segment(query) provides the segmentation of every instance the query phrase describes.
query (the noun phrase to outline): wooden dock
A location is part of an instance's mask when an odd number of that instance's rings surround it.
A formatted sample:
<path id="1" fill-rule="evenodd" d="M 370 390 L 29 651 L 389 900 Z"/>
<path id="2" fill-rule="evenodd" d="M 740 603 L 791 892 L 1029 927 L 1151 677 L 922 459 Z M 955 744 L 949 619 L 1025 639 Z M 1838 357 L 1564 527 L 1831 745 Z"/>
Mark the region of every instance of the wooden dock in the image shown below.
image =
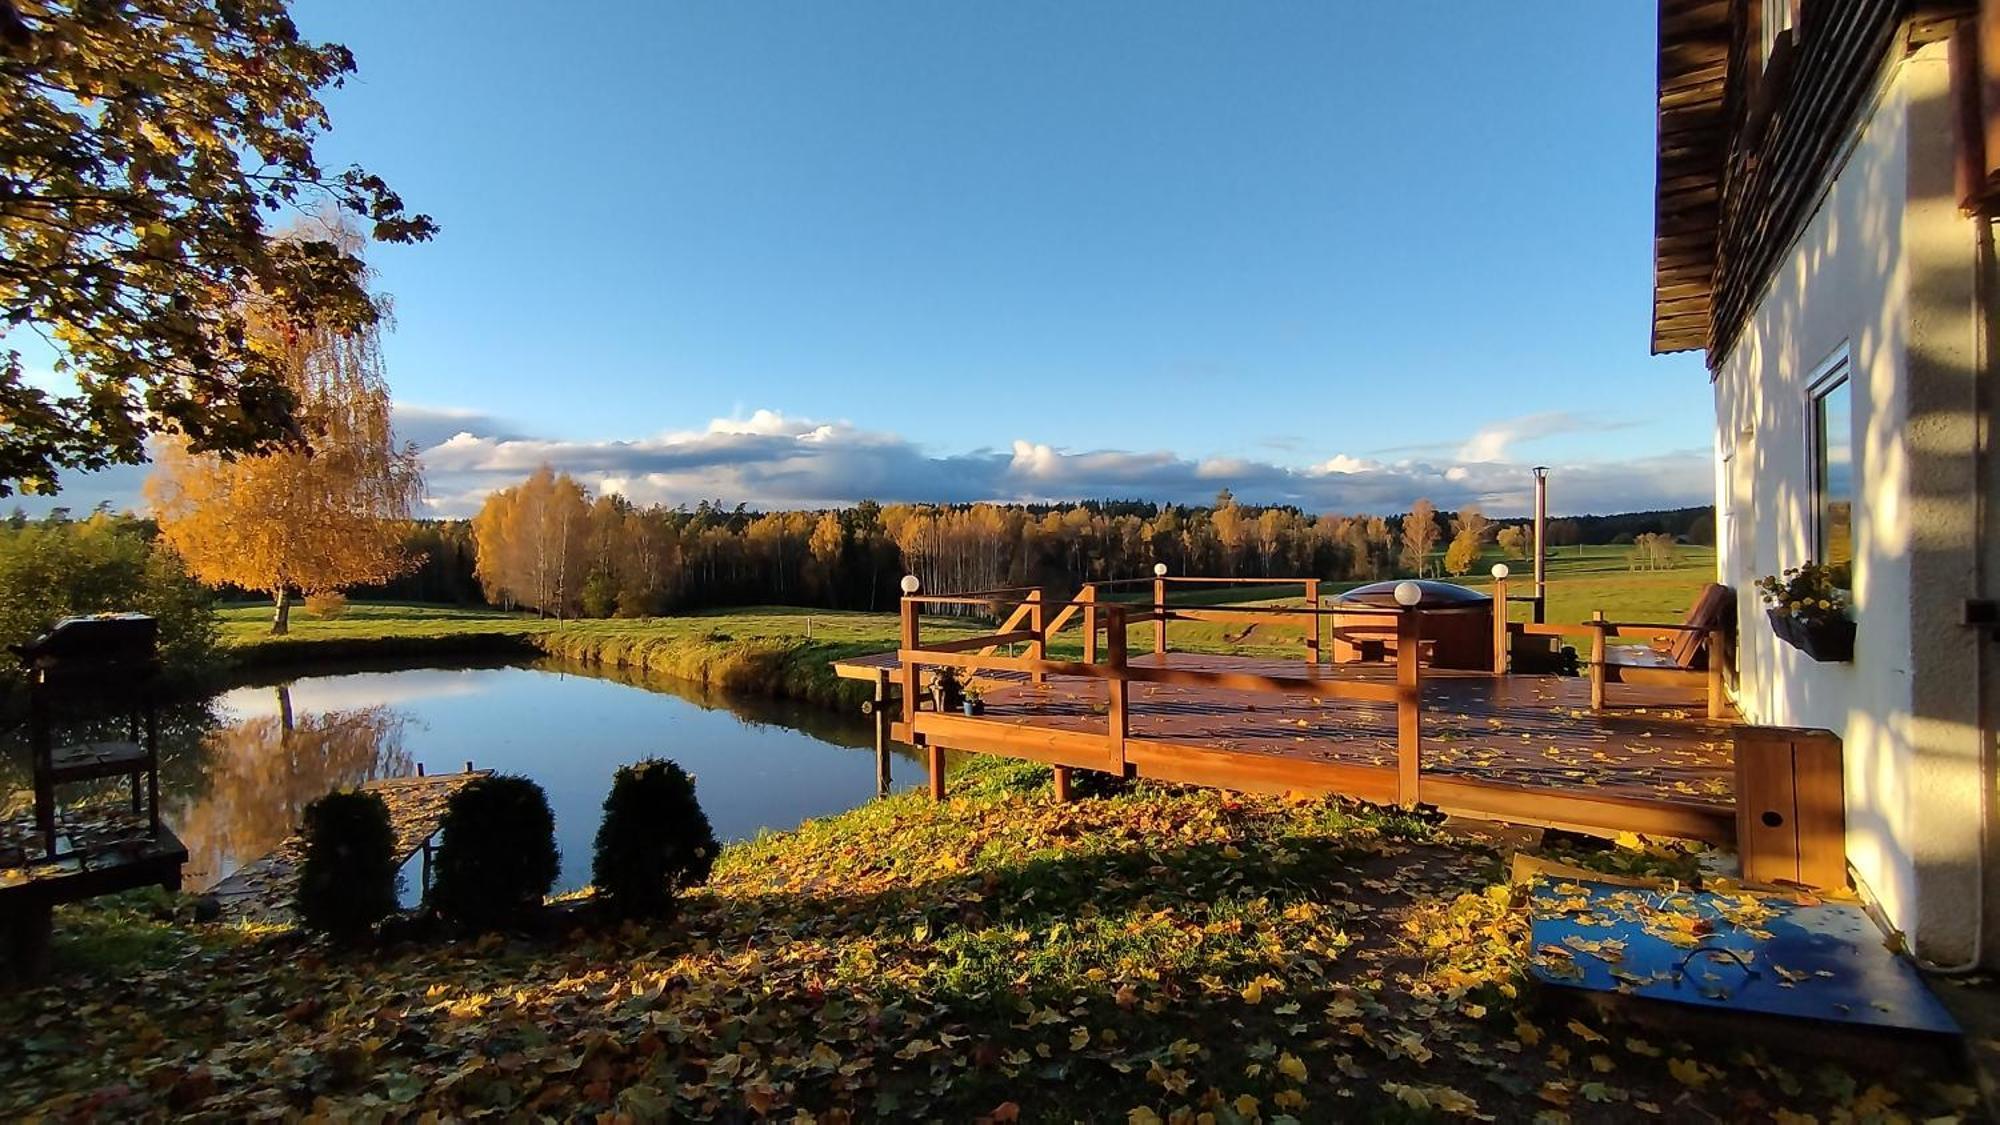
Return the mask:
<path id="1" fill-rule="evenodd" d="M 1381 803 L 1424 804 L 1463 815 L 1606 834 L 1629 832 L 1728 842 L 1737 834 L 1733 783 L 1738 723 L 1725 705 L 1712 709 L 1703 692 L 1679 686 L 1630 685 L 1610 705 L 1594 705 L 1590 678 L 1441 668 L 1428 664 L 1427 612 L 1382 609 L 1368 632 L 1398 639 L 1388 661 L 1322 662 L 1324 610 L 1310 593 L 1307 606 L 1174 607 L 1166 601 L 1163 579 L 1154 603 L 1110 602 L 1091 586 L 1070 603 L 1047 603 L 1035 590 L 906 597 L 900 650 L 839 662 L 840 676 L 874 681 L 889 713 L 888 734 L 929 749 L 934 794 L 940 794 L 944 749 L 1036 760 L 1057 767 L 1057 794 L 1067 793 L 1068 771 L 1077 768 L 1248 791 L 1343 795 Z M 1306 637 L 1304 660 L 1173 651 L 1167 633 L 1172 620 L 1224 620 L 1300 628 Z M 926 645 L 917 610 L 943 605 L 987 606 L 999 625 L 992 634 Z M 984 714 L 942 713 L 930 705 L 927 678 L 938 668 L 952 668 L 981 688 Z M 1083 659 L 1049 660 L 1050 638 L 1071 622 L 1080 627 Z M 1154 653 L 1130 655 L 1130 629 L 1150 627 Z"/>
<path id="2" fill-rule="evenodd" d="M 205 890 L 219 900 L 225 918 L 250 921 L 290 923 L 297 884 L 297 868 L 303 857 L 303 838 L 295 832 L 268 854 L 241 867 Z M 387 806 L 395 836 L 399 867 L 425 848 L 436 834 L 450 797 L 470 782 L 491 772 L 471 770 L 469 762 L 467 772 L 377 780 L 361 784 L 360 790 L 381 796 Z"/>

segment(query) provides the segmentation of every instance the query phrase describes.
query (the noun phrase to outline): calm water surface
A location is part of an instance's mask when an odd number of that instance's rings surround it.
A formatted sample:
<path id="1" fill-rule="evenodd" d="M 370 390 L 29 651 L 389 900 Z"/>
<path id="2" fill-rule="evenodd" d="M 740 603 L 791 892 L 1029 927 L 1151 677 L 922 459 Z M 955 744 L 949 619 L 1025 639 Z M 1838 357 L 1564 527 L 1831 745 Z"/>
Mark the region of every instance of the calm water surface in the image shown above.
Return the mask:
<path id="1" fill-rule="evenodd" d="M 698 797 L 721 840 L 737 840 L 857 806 L 875 795 L 871 727 L 859 714 L 700 692 L 681 681 L 580 671 L 553 664 L 531 665 L 322 672 L 227 691 L 204 703 L 176 707 L 163 723 L 163 811 L 191 850 L 185 885 L 199 889 L 270 850 L 293 828 L 305 803 L 331 789 L 377 778 L 458 771 L 469 759 L 476 767 L 526 775 L 544 786 L 554 813 L 562 858 L 561 889 L 588 883 L 591 845 L 612 774 L 618 766 L 652 754 L 676 760 L 696 776 Z M 893 768 L 899 787 L 922 781 L 922 767 L 904 746 Z"/>

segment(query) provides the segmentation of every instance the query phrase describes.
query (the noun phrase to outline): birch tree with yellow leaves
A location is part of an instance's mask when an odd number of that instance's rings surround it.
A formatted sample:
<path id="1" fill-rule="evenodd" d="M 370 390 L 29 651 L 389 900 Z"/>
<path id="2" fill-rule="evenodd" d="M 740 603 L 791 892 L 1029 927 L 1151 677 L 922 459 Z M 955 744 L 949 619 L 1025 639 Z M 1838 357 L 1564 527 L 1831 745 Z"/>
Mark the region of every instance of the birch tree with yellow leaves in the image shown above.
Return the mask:
<path id="1" fill-rule="evenodd" d="M 423 483 L 416 449 L 395 439 L 377 321 L 343 329 L 297 321 L 278 303 L 253 294 L 245 300 L 251 342 L 284 372 L 310 447 L 227 459 L 215 453 L 196 453 L 181 441 L 165 444 L 146 489 L 165 542 L 184 558 L 191 573 L 203 582 L 264 592 L 274 599 L 273 634 L 285 634 L 293 595 L 326 592 L 390 580 L 409 566 L 401 544 L 404 525 L 422 494 Z M 351 245 L 359 244 L 352 232 L 337 229 L 336 236 Z"/>

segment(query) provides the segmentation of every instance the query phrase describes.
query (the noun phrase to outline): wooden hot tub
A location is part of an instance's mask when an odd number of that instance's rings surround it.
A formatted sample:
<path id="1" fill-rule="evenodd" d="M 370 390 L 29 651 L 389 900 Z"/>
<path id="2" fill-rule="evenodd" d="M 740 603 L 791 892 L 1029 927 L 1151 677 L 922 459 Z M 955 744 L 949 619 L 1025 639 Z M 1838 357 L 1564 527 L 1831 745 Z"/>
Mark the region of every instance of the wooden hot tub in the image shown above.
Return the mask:
<path id="1" fill-rule="evenodd" d="M 1422 640 L 1421 656 L 1425 663 L 1442 668 L 1491 671 L 1493 663 L 1492 598 L 1457 584 L 1437 581 L 1417 581 L 1424 595 L 1417 604 Z M 1391 580 L 1359 587 L 1334 598 L 1331 608 L 1332 658 L 1336 663 L 1392 660 L 1396 654 L 1396 616 L 1366 611 L 1397 608 L 1394 591 L 1401 581 Z M 1345 606 L 1354 612 L 1340 612 Z"/>

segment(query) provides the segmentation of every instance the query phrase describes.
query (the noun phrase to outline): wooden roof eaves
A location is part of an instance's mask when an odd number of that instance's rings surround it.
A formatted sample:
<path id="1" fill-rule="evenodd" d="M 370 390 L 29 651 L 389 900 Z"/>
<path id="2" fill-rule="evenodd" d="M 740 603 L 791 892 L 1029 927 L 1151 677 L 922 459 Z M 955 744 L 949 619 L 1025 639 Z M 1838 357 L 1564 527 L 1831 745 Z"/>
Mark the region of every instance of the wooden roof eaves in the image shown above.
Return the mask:
<path id="1" fill-rule="evenodd" d="M 1727 142 L 1725 105 L 1730 37 L 1730 0 L 1660 0 L 1657 74 L 1653 353 L 1658 354 L 1703 348 L 1707 341 L 1720 222 L 1720 197 Z"/>

